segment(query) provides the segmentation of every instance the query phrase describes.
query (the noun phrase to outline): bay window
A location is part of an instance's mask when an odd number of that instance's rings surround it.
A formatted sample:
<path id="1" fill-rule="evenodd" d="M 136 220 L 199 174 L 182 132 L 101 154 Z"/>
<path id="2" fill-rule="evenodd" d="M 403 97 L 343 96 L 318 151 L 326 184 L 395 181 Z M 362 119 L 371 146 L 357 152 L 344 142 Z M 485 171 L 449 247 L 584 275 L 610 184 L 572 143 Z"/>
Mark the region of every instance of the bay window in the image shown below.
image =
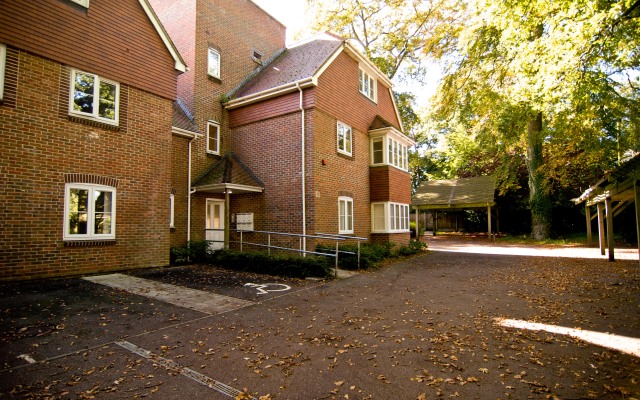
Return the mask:
<path id="1" fill-rule="evenodd" d="M 376 203 L 372 203 L 371 206 L 372 232 L 377 233 L 388 233 L 409 232 L 409 205 L 405 204 L 390 202 L 380 202 Z"/>

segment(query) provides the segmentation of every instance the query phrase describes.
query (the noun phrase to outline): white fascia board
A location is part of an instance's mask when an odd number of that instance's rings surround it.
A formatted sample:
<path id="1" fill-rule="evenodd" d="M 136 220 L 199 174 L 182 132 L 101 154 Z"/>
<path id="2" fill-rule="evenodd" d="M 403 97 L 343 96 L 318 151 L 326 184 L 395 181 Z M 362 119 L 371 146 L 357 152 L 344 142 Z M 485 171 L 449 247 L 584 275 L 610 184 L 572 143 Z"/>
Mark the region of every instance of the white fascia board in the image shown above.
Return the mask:
<path id="1" fill-rule="evenodd" d="M 396 117 L 400 125 L 400 130 L 404 133 L 404 129 L 402 121 L 395 99 L 394 93 L 392 88 L 389 88 L 389 92 L 394 110 L 396 114 Z"/>
<path id="2" fill-rule="evenodd" d="M 245 96 L 229 101 L 225 106 L 226 109 L 233 109 L 283 95 L 298 90 L 298 88 L 305 89 L 305 88 L 317 86 L 317 80 L 312 77 L 289 83 L 260 92 Z"/>
<path id="3" fill-rule="evenodd" d="M 374 72 L 378 79 L 379 79 L 390 89 L 393 85 L 390 79 L 374 64 L 365 56 L 357 49 L 347 41 L 345 41 L 345 47 L 348 51 L 351 54 L 360 62 L 366 64 L 369 69 Z"/>
<path id="4" fill-rule="evenodd" d="M 380 129 L 370 130 L 368 133 L 370 137 L 378 137 L 383 136 L 389 134 L 397 140 L 402 143 L 408 146 L 415 146 L 416 142 L 412 139 L 406 135 L 396 129 L 391 127 L 378 128 Z"/>
<path id="5" fill-rule="evenodd" d="M 181 72 L 186 72 L 188 69 L 185 62 L 156 14 L 150 5 L 147 0 L 139 0 L 139 2 L 162 40 L 175 62 L 175 69 Z"/>
<path id="6" fill-rule="evenodd" d="M 200 138 L 204 135 L 203 134 L 186 130 L 173 126 L 172 129 L 172 134 L 176 136 L 187 138 L 189 139 Z"/>

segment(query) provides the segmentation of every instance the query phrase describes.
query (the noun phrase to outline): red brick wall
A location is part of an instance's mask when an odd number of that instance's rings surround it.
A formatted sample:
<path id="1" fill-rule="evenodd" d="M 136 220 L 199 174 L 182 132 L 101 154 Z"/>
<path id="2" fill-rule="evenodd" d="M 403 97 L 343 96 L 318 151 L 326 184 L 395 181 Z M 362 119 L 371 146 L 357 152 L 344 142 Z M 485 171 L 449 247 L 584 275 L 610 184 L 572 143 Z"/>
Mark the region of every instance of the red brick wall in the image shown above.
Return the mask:
<path id="1" fill-rule="evenodd" d="M 171 148 L 171 187 L 174 194 L 174 229 L 171 230 L 171 246 L 182 246 L 186 243 L 187 219 L 188 173 L 188 139 L 173 135 L 172 139 Z"/>
<path id="2" fill-rule="evenodd" d="M 4 43 L 98 75 L 140 88 L 163 97 L 174 99 L 176 94 L 175 77 L 179 74 L 175 69 L 175 62 L 141 6 L 137 0 L 123 0 L 115 2 L 108 0 L 91 0 L 89 10 L 67 1 L 53 0 L 32 1 L 27 0 L 0 1 L 0 43 Z"/>
<path id="3" fill-rule="evenodd" d="M 408 245 L 411 239 L 410 236 L 410 232 L 403 233 L 375 233 L 371 234 L 371 243 L 384 244 L 389 242 L 393 243 L 397 245 L 404 245 L 404 246 Z"/>
<path id="4" fill-rule="evenodd" d="M 231 147 L 241 159 L 265 184 L 265 192 L 261 195 L 232 195 L 232 212 L 256 212 L 254 224 L 256 230 L 298 233 L 302 233 L 301 180 L 301 113 L 297 112 L 241 126 L 233 129 L 231 137 Z M 311 131 L 313 124 L 313 113 L 308 111 L 305 114 L 305 123 L 307 134 L 306 170 L 307 233 L 313 232 L 314 186 L 312 169 L 315 165 L 313 157 L 313 139 Z"/>
<path id="5" fill-rule="evenodd" d="M 177 89 L 177 98 L 181 99 L 189 108 L 190 110 L 194 110 L 195 104 L 193 94 L 193 89 L 195 82 L 195 39 L 194 41 L 196 26 L 196 9 L 194 0 L 150 0 L 149 2 L 152 6 L 181 55 L 189 69 L 188 71 L 179 75 Z"/>
<path id="6" fill-rule="evenodd" d="M 369 177 L 371 184 L 371 202 L 389 201 L 405 204 L 411 204 L 411 182 L 409 173 L 390 166 L 378 166 L 376 167 L 371 167 L 369 171 Z"/>
<path id="7" fill-rule="evenodd" d="M 170 171 L 166 163 L 171 159 L 171 101 L 132 87 L 125 91 L 128 110 L 120 115 L 121 123 L 126 119 L 127 132 L 103 128 L 98 125 L 70 121 L 66 115 L 60 115 L 60 107 L 66 108 L 66 104 L 58 105 L 58 96 L 65 69 L 58 63 L 20 51 L 17 80 L 16 107 L 0 106 L 3 144 L 0 148 L 0 179 L 3 188 L 0 194 L 0 259 L 0 280 L 24 279 L 79 274 L 163 265 L 168 264 Z M 64 247 L 63 239 L 65 175 L 80 173 L 117 180 L 116 243 L 108 246 Z"/>
<path id="8" fill-rule="evenodd" d="M 380 115 L 399 129 L 399 124 L 388 89 L 378 80 L 378 100 L 377 105 L 359 92 L 358 87 L 358 62 L 350 57 L 347 53 L 342 52 L 319 78 L 316 96 L 316 107 L 324 112 L 341 120 L 347 120 L 356 129 L 362 132 L 367 132 L 376 115 Z"/>
<path id="9" fill-rule="evenodd" d="M 317 232 L 338 234 L 338 196 L 345 195 L 353 198 L 354 212 L 354 236 L 368 237 L 371 227 L 369 188 L 369 144 L 367 132 L 360 131 L 353 128 L 353 148 L 352 157 L 337 153 L 337 119 L 319 110 L 314 110 L 314 156 L 315 160 L 314 169 L 315 188 L 314 193 L 316 205 L 315 225 Z M 347 124 L 352 124 L 354 116 L 341 121 Z"/>

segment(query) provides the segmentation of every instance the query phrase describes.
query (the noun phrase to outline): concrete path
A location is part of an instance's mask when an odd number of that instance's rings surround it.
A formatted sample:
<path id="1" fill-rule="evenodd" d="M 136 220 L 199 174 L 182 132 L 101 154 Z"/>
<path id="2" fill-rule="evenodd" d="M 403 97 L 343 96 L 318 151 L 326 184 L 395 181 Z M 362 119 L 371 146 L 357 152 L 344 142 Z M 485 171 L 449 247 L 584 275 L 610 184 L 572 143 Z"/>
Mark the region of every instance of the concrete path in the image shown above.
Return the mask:
<path id="1" fill-rule="evenodd" d="M 254 304 L 253 302 L 209 292 L 187 288 L 122 274 L 110 274 L 82 278 L 88 281 L 127 291 L 127 292 L 166 302 L 178 306 L 187 308 L 209 314 L 216 314 L 234 310 Z"/>

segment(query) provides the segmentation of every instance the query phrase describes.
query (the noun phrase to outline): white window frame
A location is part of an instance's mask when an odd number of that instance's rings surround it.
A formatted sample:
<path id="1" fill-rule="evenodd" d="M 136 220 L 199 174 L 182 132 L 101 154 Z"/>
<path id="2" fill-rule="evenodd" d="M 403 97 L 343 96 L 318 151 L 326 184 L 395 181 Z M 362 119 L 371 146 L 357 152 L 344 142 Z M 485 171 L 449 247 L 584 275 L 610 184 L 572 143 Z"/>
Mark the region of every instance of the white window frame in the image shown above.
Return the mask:
<path id="1" fill-rule="evenodd" d="M 368 72 L 360 67 L 358 75 L 359 83 L 359 92 L 377 104 L 377 84 L 378 86 L 377 80 L 374 75 Z"/>
<path id="2" fill-rule="evenodd" d="M 117 192 L 115 187 L 81 183 L 67 183 L 65 186 L 63 240 L 68 241 L 97 240 L 108 240 L 115 239 L 116 235 L 116 204 Z M 70 193 L 72 189 L 88 190 L 88 198 L 87 221 L 87 234 L 73 234 L 69 232 L 70 204 Z M 95 215 L 95 200 L 94 195 L 97 190 L 112 193 L 111 212 L 111 229 L 109 234 L 98 234 L 94 233 Z"/>
<path id="3" fill-rule="evenodd" d="M 111 125 L 119 125 L 119 100 L 120 84 L 117 82 L 103 78 L 95 74 L 75 69 L 71 69 L 70 74 L 70 82 L 69 105 L 68 110 L 69 114 L 75 116 L 86 119 L 94 120 Z M 76 74 L 82 74 L 89 75 L 94 77 L 94 88 L 93 97 L 94 101 L 93 106 L 93 111 L 91 114 L 79 111 L 74 109 L 75 80 Z M 100 83 L 102 82 L 115 86 L 115 104 L 114 119 L 106 118 L 99 116 L 99 97 Z"/>
<path id="4" fill-rule="evenodd" d="M 170 223 L 169 227 L 171 228 L 175 228 L 174 219 L 175 221 L 175 194 L 171 193 L 170 196 Z"/>
<path id="5" fill-rule="evenodd" d="M 344 196 L 338 196 L 338 230 L 339 234 L 354 234 L 354 207 L 353 198 Z M 351 215 L 348 214 L 348 205 L 350 205 Z M 341 212 L 343 203 L 344 205 L 344 214 Z M 350 224 L 351 229 L 348 228 Z"/>
<path id="6" fill-rule="evenodd" d="M 5 76 L 6 70 L 6 46 L 2 44 L 0 44 L 0 101 L 2 101 L 3 100 Z"/>
<path id="7" fill-rule="evenodd" d="M 208 75 L 218 79 L 220 79 L 221 71 L 221 56 L 220 52 L 212 48 L 208 48 L 207 59 L 207 71 Z M 212 56 L 217 56 L 217 64 L 212 64 Z"/>
<path id="8" fill-rule="evenodd" d="M 220 123 L 213 121 L 207 121 L 206 142 L 206 153 L 218 155 L 220 154 Z M 216 130 L 216 148 L 211 150 L 210 146 L 211 141 L 210 138 L 210 131 L 213 126 Z"/>
<path id="9" fill-rule="evenodd" d="M 409 204 L 398 203 L 394 202 L 375 202 L 371 204 L 371 218 L 372 224 L 371 228 L 373 233 L 402 233 L 410 231 L 410 213 Z M 375 222 L 376 220 L 375 205 L 383 204 L 384 216 L 384 225 L 383 229 L 376 229 Z"/>
<path id="10" fill-rule="evenodd" d="M 352 156 L 353 150 L 353 129 L 348 125 L 338 121 L 337 124 L 337 137 L 336 135 L 337 143 L 337 151 L 342 154 L 349 155 L 347 156 Z M 344 135 L 344 148 L 341 148 L 340 144 L 340 140 L 341 134 Z"/>
<path id="11" fill-rule="evenodd" d="M 89 7 L 90 0 L 70 0 L 73 2 L 82 6 L 86 8 L 90 8 Z"/>

